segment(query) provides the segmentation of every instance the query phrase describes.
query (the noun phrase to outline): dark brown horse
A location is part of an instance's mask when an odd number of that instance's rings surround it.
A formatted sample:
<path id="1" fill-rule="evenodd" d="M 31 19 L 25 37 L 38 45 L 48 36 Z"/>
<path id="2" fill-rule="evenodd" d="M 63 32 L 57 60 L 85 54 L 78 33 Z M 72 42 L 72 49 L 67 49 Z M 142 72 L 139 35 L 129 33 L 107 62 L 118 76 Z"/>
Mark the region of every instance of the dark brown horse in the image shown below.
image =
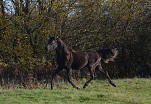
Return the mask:
<path id="1" fill-rule="evenodd" d="M 89 50 L 85 51 L 75 51 L 67 47 L 64 43 L 60 38 L 52 37 L 50 37 L 48 41 L 47 48 L 48 51 L 54 50 L 56 51 L 57 59 L 56 58 L 58 66 L 54 73 L 53 73 L 51 81 L 51 89 L 53 89 L 53 80 L 57 73 L 59 73 L 61 70 L 66 69 L 67 71 L 67 77 L 68 81 L 74 88 L 79 89 L 79 87 L 78 87 L 71 81 L 70 76 L 71 78 L 71 73 L 72 69 L 76 70 L 81 69 L 85 67 L 87 67 L 89 70 L 91 76 L 89 80 L 84 84 L 83 88 L 86 88 L 91 81 L 94 77 L 95 76 L 95 72 L 96 68 L 98 70 L 105 75 L 109 82 L 112 86 L 116 87 L 116 86 L 111 80 L 109 76 L 107 71 L 106 71 L 102 69 L 100 61 L 102 60 L 106 63 L 108 63 L 110 61 L 114 61 L 114 60 L 118 54 L 118 51 L 115 49 L 102 49 L 97 51 L 93 50 L 94 51 Z"/>

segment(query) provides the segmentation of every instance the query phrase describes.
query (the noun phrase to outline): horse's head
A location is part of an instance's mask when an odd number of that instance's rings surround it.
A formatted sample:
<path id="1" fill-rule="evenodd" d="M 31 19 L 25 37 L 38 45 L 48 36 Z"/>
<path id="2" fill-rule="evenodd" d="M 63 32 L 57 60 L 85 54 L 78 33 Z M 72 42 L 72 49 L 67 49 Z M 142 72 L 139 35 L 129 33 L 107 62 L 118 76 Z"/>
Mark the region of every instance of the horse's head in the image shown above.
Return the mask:
<path id="1" fill-rule="evenodd" d="M 46 48 L 48 52 L 56 49 L 58 45 L 57 40 L 59 39 L 56 37 L 49 37 L 48 42 Z"/>
<path id="2" fill-rule="evenodd" d="M 57 52 L 59 52 L 59 54 L 63 52 L 65 53 L 64 55 L 65 55 L 66 59 L 69 60 L 70 59 L 70 50 L 64 43 L 61 39 L 57 37 L 49 37 L 47 45 L 46 45 L 46 49 L 49 52 L 53 50 L 56 50 L 57 49 Z M 60 54 L 63 55 L 63 54 Z M 60 55 L 59 56 L 60 56 Z"/>

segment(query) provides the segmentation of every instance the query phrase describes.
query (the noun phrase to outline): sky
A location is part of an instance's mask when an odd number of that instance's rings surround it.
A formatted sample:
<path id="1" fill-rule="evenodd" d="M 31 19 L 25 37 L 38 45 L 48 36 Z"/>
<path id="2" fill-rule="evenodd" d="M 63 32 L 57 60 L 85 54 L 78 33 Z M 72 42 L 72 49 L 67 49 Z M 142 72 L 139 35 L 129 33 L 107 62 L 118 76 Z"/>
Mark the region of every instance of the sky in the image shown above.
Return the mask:
<path id="1" fill-rule="evenodd" d="M 4 0 L 6 6 L 5 10 L 6 12 L 11 14 L 12 13 L 14 12 L 13 4 L 12 4 L 11 0 Z"/>

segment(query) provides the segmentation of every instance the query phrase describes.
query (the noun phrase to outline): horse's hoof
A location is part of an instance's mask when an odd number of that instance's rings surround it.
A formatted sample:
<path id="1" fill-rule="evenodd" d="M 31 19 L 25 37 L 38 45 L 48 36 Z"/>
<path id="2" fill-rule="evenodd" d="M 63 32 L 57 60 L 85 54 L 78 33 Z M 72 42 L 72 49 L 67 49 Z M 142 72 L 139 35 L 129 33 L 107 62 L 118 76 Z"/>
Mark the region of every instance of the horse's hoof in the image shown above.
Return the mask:
<path id="1" fill-rule="evenodd" d="M 116 86 L 113 82 L 112 86 L 116 87 Z"/>
<path id="2" fill-rule="evenodd" d="M 84 87 L 83 85 L 83 89 L 85 89 L 87 85 L 85 85 Z"/>
<path id="3" fill-rule="evenodd" d="M 83 87 L 84 90 L 88 85 L 89 84 L 85 84 Z"/>
<path id="4" fill-rule="evenodd" d="M 80 87 L 76 87 L 76 89 L 80 89 Z"/>
<path id="5" fill-rule="evenodd" d="M 53 87 L 51 85 L 51 90 L 53 90 Z"/>

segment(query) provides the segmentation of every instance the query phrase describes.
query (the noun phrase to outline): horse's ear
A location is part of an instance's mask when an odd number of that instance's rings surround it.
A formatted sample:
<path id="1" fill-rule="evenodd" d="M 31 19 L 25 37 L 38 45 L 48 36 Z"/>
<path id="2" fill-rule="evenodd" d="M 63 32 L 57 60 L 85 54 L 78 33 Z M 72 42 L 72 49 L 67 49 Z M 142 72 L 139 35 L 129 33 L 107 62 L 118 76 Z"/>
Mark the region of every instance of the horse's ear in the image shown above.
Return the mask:
<path id="1" fill-rule="evenodd" d="M 47 36 L 46 39 L 49 40 L 50 38 L 50 36 Z"/>
<path id="2" fill-rule="evenodd" d="M 51 38 L 51 34 L 50 33 L 47 37 L 47 39 L 50 39 Z"/>
<path id="3" fill-rule="evenodd" d="M 55 36 L 55 40 L 59 39 L 59 37 L 55 35 L 54 38 Z"/>

